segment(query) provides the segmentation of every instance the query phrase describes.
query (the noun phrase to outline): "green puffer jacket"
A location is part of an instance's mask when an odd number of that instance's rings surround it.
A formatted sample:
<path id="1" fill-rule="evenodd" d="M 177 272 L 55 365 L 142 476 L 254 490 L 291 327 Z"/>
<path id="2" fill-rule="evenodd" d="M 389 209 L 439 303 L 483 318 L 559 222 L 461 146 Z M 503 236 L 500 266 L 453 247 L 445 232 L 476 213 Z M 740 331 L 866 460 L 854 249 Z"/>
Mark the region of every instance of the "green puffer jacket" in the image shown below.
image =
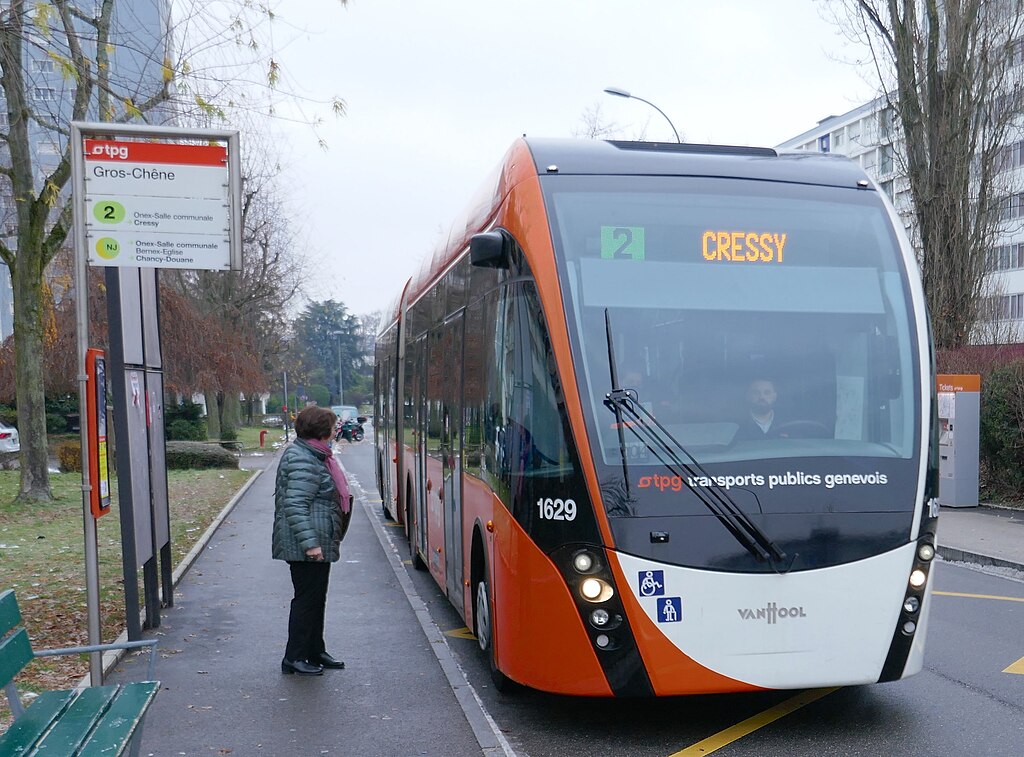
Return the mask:
<path id="1" fill-rule="evenodd" d="M 339 560 L 342 523 L 339 508 L 339 496 L 333 480 L 324 462 L 325 455 L 300 439 L 286 448 L 282 455 L 277 471 L 275 497 L 275 512 L 272 545 L 272 558 L 289 561 L 313 561 L 306 554 L 306 550 L 320 545 L 326 562 Z"/>

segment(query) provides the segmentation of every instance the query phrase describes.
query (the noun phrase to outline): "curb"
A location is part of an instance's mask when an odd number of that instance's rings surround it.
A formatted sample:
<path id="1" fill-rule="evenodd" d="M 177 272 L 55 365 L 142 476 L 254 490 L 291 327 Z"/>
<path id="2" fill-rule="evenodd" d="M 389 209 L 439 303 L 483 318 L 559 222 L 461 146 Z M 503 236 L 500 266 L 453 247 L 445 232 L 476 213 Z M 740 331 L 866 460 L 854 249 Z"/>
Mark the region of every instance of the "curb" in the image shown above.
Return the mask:
<path id="1" fill-rule="evenodd" d="M 971 563 L 984 566 L 1004 568 L 1019 571 L 1024 571 L 1024 565 L 1007 560 L 956 548 L 941 545 L 936 547 L 937 553 L 946 561 Z"/>
<path id="2" fill-rule="evenodd" d="M 172 590 L 177 587 L 182 578 L 206 547 L 218 528 L 228 516 L 237 504 L 263 472 L 263 469 L 256 469 L 247 481 L 235 494 L 215 518 L 190 551 L 172 571 Z M 110 650 L 103 654 L 101 666 L 103 678 L 110 673 L 127 654 L 129 650 Z M 85 674 L 74 688 L 79 690 L 91 687 L 91 672 Z M 127 630 L 123 630 L 113 643 L 122 643 L 128 641 Z"/>

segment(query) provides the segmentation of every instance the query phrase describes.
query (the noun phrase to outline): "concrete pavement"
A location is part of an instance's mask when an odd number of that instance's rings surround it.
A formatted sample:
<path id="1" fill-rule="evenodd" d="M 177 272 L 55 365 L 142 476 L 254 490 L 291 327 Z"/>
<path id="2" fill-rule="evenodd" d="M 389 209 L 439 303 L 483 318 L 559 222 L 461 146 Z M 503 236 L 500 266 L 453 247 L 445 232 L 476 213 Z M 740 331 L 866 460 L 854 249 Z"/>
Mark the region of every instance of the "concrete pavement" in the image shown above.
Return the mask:
<path id="1" fill-rule="evenodd" d="M 146 719 L 141 755 L 295 755 L 481 755 L 481 748 L 399 584 L 371 524 L 366 502 L 357 504 L 340 560 L 332 568 L 325 633 L 328 651 L 346 662 L 346 669 L 314 677 L 283 675 L 279 670 L 285 641 L 291 586 L 287 564 L 271 559 L 274 476 L 278 456 L 242 459 L 243 467 L 267 467 L 237 502 L 176 588 L 174 608 L 165 609 L 160 629 L 146 634 L 160 639 L 157 672 L 162 687 Z M 146 659 L 135 655 L 122 661 L 107 681 L 144 679 Z"/>
<path id="2" fill-rule="evenodd" d="M 377 508 L 364 496 L 356 508 L 351 529 L 332 572 L 326 632 L 329 652 L 346 661 L 346 671 L 327 671 L 323 677 L 305 678 L 280 674 L 291 588 L 286 564 L 269 558 L 277 454 L 243 458 L 243 467 L 267 469 L 245 492 L 198 552 L 198 557 L 176 586 L 174 607 L 164 610 L 162 627 L 146 634 L 160 638 L 158 668 L 161 690 L 147 718 L 141 754 L 152 755 L 466 755 L 486 753 L 460 700 L 466 693 L 452 691 L 453 673 L 434 649 L 439 641 L 428 637 L 389 561 L 396 558 L 380 545 Z M 1024 511 L 979 507 L 964 509 L 943 508 L 939 520 L 939 553 L 943 558 L 1024 570 Z M 137 680 L 144 677 L 144 657 L 124 659 L 107 680 Z"/>

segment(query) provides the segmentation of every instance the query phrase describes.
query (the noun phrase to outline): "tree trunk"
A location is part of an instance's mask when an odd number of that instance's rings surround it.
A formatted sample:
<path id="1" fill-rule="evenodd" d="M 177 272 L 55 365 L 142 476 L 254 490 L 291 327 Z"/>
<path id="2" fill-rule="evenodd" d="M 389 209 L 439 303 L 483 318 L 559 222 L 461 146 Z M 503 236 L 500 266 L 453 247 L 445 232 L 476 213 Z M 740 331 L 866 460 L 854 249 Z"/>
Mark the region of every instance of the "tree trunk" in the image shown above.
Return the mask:
<path id="1" fill-rule="evenodd" d="M 221 430 L 236 429 L 241 425 L 241 405 L 237 391 L 226 391 L 224 395 L 221 417 Z"/>
<path id="2" fill-rule="evenodd" d="M 42 273 L 32 263 L 41 256 L 22 254 L 12 272 L 15 329 L 14 333 L 15 355 L 15 377 L 19 434 L 21 442 L 20 465 L 20 490 L 15 503 L 30 503 L 47 502 L 53 500 L 48 471 L 48 447 L 45 420 L 45 400 L 42 358 L 43 354 Z"/>
<path id="3" fill-rule="evenodd" d="M 204 395 L 206 404 L 206 419 L 209 439 L 220 439 L 221 431 L 219 393 L 214 391 L 204 391 Z"/>

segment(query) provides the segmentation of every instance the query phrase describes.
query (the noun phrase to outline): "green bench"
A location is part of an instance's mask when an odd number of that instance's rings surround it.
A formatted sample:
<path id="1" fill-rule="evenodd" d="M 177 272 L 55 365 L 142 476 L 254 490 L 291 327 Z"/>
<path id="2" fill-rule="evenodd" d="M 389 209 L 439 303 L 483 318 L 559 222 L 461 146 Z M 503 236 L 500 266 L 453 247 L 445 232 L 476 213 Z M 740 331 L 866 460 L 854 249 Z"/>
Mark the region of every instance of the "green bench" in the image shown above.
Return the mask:
<path id="1" fill-rule="evenodd" d="M 14 721 L 0 739 L 0 756 L 53 755 L 57 757 L 103 755 L 122 755 L 130 745 L 133 756 L 138 754 L 143 719 L 159 688 L 157 681 L 91 687 L 64 691 L 51 691 L 40 694 L 26 710 L 22 705 L 13 679 L 33 658 L 150 647 L 148 678 L 154 678 L 156 639 L 38 651 L 33 652 L 26 630 L 21 626 L 22 618 L 13 590 L 6 590 L 0 596 L 0 684 L 4 684 Z"/>

